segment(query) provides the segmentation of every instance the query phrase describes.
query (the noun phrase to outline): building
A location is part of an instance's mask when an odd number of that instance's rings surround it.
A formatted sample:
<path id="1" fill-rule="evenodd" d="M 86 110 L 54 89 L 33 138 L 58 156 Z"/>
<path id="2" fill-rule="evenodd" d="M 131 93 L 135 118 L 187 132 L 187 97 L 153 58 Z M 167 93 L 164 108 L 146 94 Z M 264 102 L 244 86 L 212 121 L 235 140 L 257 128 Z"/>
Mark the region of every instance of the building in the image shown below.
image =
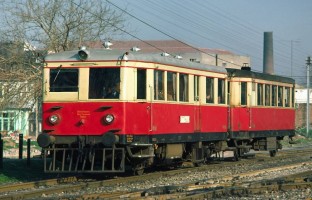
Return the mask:
<path id="1" fill-rule="evenodd" d="M 307 120 L 307 89 L 305 88 L 295 89 L 295 97 L 296 115 L 296 127 L 306 127 Z M 310 124 L 312 121 L 311 115 L 312 113 L 312 89 L 310 89 Z"/>
<path id="2" fill-rule="evenodd" d="M 32 87 L 32 84 L 29 84 L 23 81 L 9 80 L 0 80 L 0 132 L 4 134 L 10 132 L 17 132 L 22 133 L 27 136 L 35 136 L 37 133 L 38 122 L 38 118 L 37 112 L 38 106 L 33 97 L 31 91 L 27 88 Z"/>
<path id="3" fill-rule="evenodd" d="M 22 133 L 27 136 L 34 136 L 38 134 L 38 106 L 39 104 L 34 94 L 38 94 L 37 88 L 42 86 L 37 83 L 42 81 L 38 77 L 41 73 L 35 74 L 37 69 L 32 72 L 33 68 L 32 64 L 35 59 L 34 54 L 36 54 L 23 44 L 8 42 L 5 43 L 1 43 L 0 48 L 0 57 L 1 61 L 0 66 L 1 73 L 0 74 L 0 132 L 3 134 L 14 132 Z"/>

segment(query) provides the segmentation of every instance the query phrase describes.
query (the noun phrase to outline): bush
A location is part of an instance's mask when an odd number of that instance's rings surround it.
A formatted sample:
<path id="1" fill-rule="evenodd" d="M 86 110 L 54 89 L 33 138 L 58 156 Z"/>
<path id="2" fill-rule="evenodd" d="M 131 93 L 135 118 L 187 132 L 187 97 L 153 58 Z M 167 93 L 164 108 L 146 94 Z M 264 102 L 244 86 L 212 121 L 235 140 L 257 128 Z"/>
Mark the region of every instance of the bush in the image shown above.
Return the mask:
<path id="1" fill-rule="evenodd" d="M 296 130 L 295 129 L 297 136 L 298 134 L 306 137 L 312 137 L 312 130 L 310 129 L 308 133 L 308 136 L 306 132 L 306 127 L 297 127 Z"/>

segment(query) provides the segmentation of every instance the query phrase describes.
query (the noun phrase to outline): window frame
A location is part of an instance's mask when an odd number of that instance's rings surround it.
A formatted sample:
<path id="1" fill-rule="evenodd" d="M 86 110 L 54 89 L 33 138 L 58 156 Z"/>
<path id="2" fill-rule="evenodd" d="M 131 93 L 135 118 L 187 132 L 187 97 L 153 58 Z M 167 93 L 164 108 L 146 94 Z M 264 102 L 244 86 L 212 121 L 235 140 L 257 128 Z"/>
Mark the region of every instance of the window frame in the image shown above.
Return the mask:
<path id="1" fill-rule="evenodd" d="M 164 92 L 165 86 L 165 71 L 161 70 L 159 70 L 155 69 L 153 73 L 154 79 L 153 84 L 154 92 L 153 99 L 157 101 L 161 100 L 165 100 L 165 90 Z"/>
<path id="2" fill-rule="evenodd" d="M 185 73 L 181 73 L 177 74 L 179 75 L 179 102 L 189 102 L 189 74 Z M 183 88 L 182 86 L 183 83 Z"/>
<path id="3" fill-rule="evenodd" d="M 176 72 L 167 71 L 167 80 L 166 78 L 167 85 L 166 83 L 167 88 L 166 97 L 167 101 L 177 101 L 177 91 L 178 89 L 177 84 L 178 86 L 177 81 L 178 73 Z M 172 83 L 172 85 L 169 85 L 169 83 Z M 169 82 L 169 79 L 173 79 L 171 80 Z"/>
<path id="4" fill-rule="evenodd" d="M 50 69 L 49 74 L 49 92 L 78 92 L 79 90 L 79 68 L 64 68 L 58 67 L 60 68 L 54 68 Z M 67 75 L 67 77 L 65 73 L 68 73 Z M 72 73 L 72 74 L 69 75 L 69 73 Z M 72 83 L 72 85 L 68 84 L 71 83 Z M 60 82 L 55 82 L 58 81 Z M 66 76 L 66 80 L 65 78 Z M 67 83 L 66 81 L 67 79 Z"/>
<path id="5" fill-rule="evenodd" d="M 206 77 L 206 103 L 211 104 L 215 103 L 214 102 L 214 78 L 212 77 Z M 210 81 L 210 82 L 208 81 L 209 79 Z"/>
<path id="6" fill-rule="evenodd" d="M 137 69 L 136 78 L 136 89 L 137 87 L 136 94 L 136 99 L 141 99 L 146 100 L 147 98 L 147 94 L 146 90 L 147 86 L 147 70 L 144 68 L 139 68 Z M 143 84 L 143 88 L 142 86 Z"/>
<path id="7" fill-rule="evenodd" d="M 88 82 L 89 80 L 88 91 L 88 99 L 99 99 L 103 100 L 110 99 L 120 99 L 120 93 L 121 89 L 120 82 L 121 68 L 119 67 L 97 67 L 93 68 L 90 68 L 89 71 Z"/>
<path id="8" fill-rule="evenodd" d="M 242 81 L 240 85 L 240 89 L 241 93 L 240 98 L 241 96 L 240 101 L 240 105 L 247 106 L 247 102 L 249 101 L 247 101 L 248 97 L 247 99 L 248 95 L 247 96 L 248 92 L 248 82 L 244 81 Z"/>
<path id="9" fill-rule="evenodd" d="M 257 105 L 259 106 L 263 106 L 264 104 L 264 84 L 260 83 L 257 83 Z M 260 92 L 259 90 L 260 88 Z"/>
<path id="10" fill-rule="evenodd" d="M 225 104 L 226 102 L 226 79 L 224 78 L 218 78 L 217 81 L 217 90 L 218 104 Z M 220 86 L 221 84 L 221 88 Z"/>

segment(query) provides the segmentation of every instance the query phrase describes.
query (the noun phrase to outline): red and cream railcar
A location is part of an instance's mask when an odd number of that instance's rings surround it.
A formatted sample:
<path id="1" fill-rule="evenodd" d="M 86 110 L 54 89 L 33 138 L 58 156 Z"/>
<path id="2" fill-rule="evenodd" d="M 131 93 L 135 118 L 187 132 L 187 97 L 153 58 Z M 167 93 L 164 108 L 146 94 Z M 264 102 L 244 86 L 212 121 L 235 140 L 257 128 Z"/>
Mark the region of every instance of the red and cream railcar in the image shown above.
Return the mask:
<path id="1" fill-rule="evenodd" d="M 38 139 L 39 145 L 43 148 L 45 161 L 44 168 L 46 172 L 124 172 L 129 169 L 139 174 L 147 166 L 162 164 L 177 164 L 184 160 L 189 160 L 195 163 L 200 163 L 213 154 L 228 149 L 234 149 L 238 157 L 252 148 L 258 150 L 277 150 L 279 146 L 273 145 L 284 136 L 289 136 L 293 134 L 293 115 L 292 101 L 289 95 L 293 95 L 293 82 L 289 79 L 273 76 L 253 77 L 256 73 L 227 70 L 221 67 L 210 66 L 155 54 L 143 54 L 136 52 L 124 52 L 102 49 L 83 49 L 76 51 L 69 51 L 48 55 L 45 59 L 43 78 L 43 130 Z M 283 97 L 283 107 L 264 104 L 266 96 L 264 92 L 261 97 L 257 95 L 258 87 L 261 83 L 264 91 L 267 84 L 277 97 Z M 256 106 L 257 98 L 263 99 L 263 105 Z M 271 92 L 270 103 L 275 102 L 273 92 Z M 289 121 L 284 123 L 277 120 L 285 118 Z M 246 100 L 242 99 L 243 91 L 246 91 Z M 283 94 L 279 96 L 280 86 Z M 246 77 L 243 73 L 252 74 Z M 230 107 L 228 103 L 228 95 L 230 100 Z M 274 111 L 274 116 L 269 114 Z"/>
<path id="2" fill-rule="evenodd" d="M 279 141 L 283 139 L 284 136 L 294 136 L 295 122 L 294 95 L 294 89 L 295 83 L 293 79 L 274 75 L 252 72 L 246 68 L 248 70 L 242 70 L 228 69 L 229 91 L 230 96 L 229 99 L 230 110 L 229 123 L 230 137 L 236 144 L 234 145 L 243 148 L 238 150 L 241 155 L 246 149 L 251 148 L 255 150 L 269 150 L 271 155 L 274 156 L 276 152 L 281 146 Z"/>
<path id="3" fill-rule="evenodd" d="M 196 161 L 203 161 L 202 142 L 211 149 L 215 149 L 215 145 L 227 139 L 228 123 L 228 109 L 226 96 L 227 86 L 227 71 L 221 67 L 208 66 L 192 62 L 185 62 L 178 59 L 156 55 L 150 55 L 135 53 L 123 53 L 111 50 L 100 49 L 92 50 L 68 51 L 47 56 L 45 60 L 44 74 L 43 113 L 43 133 L 39 135 L 38 140 L 39 145 L 52 155 L 52 163 L 45 163 L 45 170 L 53 172 L 81 171 L 124 172 L 128 162 L 134 170 L 140 170 L 145 166 L 154 162 L 163 163 L 174 160 L 179 161 L 187 158 Z M 96 168 L 96 162 L 100 167 Z"/>

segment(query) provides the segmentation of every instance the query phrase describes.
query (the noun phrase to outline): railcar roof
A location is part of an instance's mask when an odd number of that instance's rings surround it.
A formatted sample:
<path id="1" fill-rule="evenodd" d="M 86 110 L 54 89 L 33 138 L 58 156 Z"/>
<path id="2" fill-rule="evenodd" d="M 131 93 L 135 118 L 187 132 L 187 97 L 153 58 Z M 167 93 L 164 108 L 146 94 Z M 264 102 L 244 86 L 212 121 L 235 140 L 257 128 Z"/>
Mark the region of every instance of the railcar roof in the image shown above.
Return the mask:
<path id="1" fill-rule="evenodd" d="M 223 67 L 216 66 L 193 62 L 187 60 L 179 59 L 175 58 L 171 56 L 161 56 L 161 54 L 151 53 L 130 52 L 126 55 L 129 61 L 137 61 L 150 62 L 177 66 L 200 70 L 217 72 L 226 74 L 227 72 L 225 68 Z M 85 62 L 94 61 L 103 61 L 107 60 L 112 61 L 117 60 L 115 61 L 121 60 L 122 56 L 127 52 L 117 50 L 97 49 L 88 49 L 89 57 Z M 72 51 L 66 51 L 53 54 L 50 54 L 45 57 L 45 62 L 62 62 L 60 61 L 69 62 L 84 62 L 79 59 L 78 54 L 78 50 L 74 50 Z"/>
<path id="2" fill-rule="evenodd" d="M 287 83 L 295 84 L 295 80 L 291 78 L 287 77 L 280 76 L 278 75 L 274 75 L 262 73 L 245 70 L 241 70 L 229 68 L 226 68 L 229 74 L 229 76 L 236 77 L 241 77 L 259 79 L 273 81 Z"/>

